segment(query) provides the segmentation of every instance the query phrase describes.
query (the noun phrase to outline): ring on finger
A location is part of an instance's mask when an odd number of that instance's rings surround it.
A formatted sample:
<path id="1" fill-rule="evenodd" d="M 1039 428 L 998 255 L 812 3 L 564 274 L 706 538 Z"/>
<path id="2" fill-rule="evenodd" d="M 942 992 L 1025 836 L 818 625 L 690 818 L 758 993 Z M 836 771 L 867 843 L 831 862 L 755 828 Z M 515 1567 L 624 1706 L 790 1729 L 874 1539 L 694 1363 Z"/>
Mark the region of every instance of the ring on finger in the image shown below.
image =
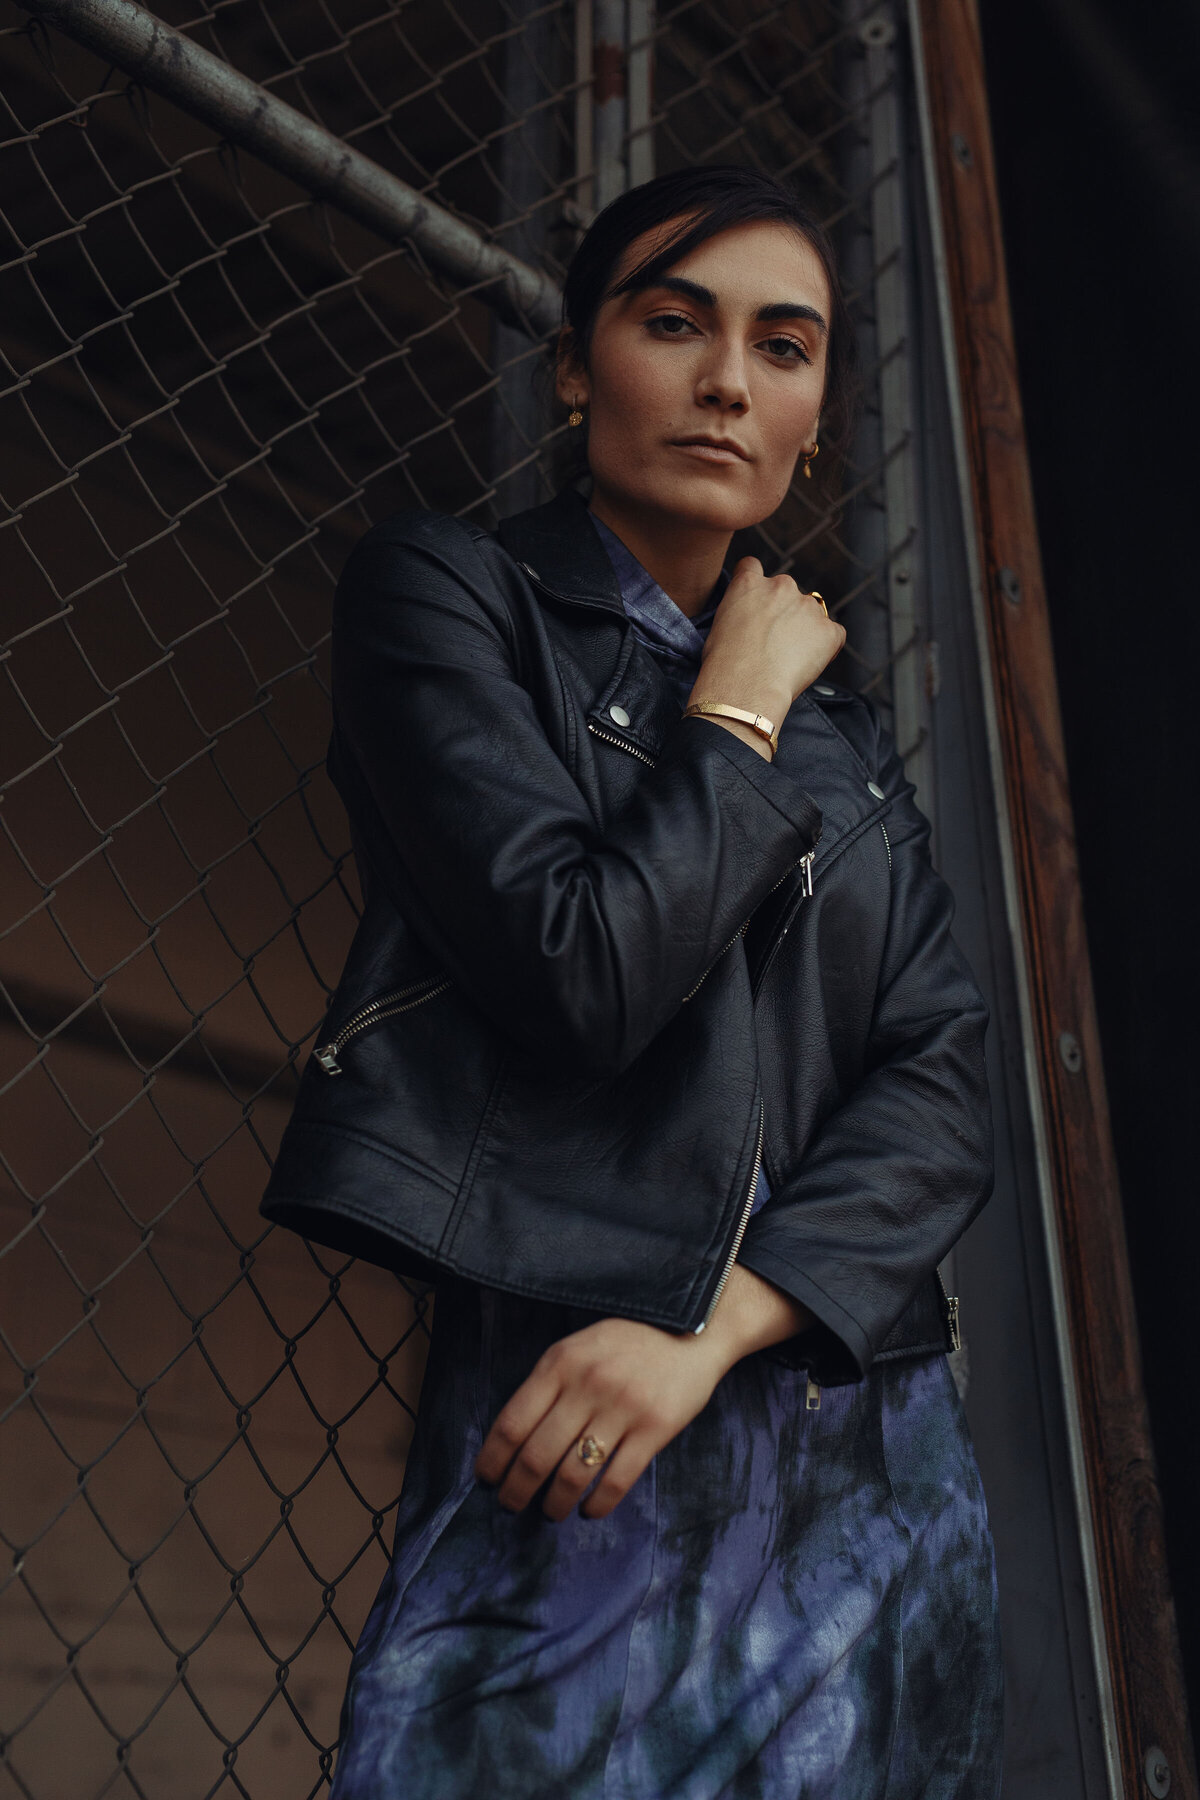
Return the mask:
<path id="1" fill-rule="evenodd" d="M 827 617 L 829 616 L 828 607 L 822 595 L 816 590 L 809 591 L 809 597 L 817 601 L 821 606 L 823 611 Z"/>
<path id="2" fill-rule="evenodd" d="M 608 1447 L 599 1439 L 588 1432 L 576 1444 L 576 1453 L 583 1464 L 590 1469 L 598 1468 L 607 1460 L 609 1453 Z"/>

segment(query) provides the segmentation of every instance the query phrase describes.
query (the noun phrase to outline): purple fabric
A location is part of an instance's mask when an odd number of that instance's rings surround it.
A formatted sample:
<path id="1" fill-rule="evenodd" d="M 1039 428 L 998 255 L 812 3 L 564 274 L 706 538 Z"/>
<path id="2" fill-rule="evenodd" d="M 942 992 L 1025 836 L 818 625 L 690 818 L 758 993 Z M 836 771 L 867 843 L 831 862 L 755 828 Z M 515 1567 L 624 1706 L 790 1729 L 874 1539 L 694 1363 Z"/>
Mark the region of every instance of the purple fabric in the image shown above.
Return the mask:
<path id="1" fill-rule="evenodd" d="M 433 1348 L 398 1519 L 394 1559 L 355 1654 L 332 1800 L 797 1800 L 995 1800 L 1000 1788 L 1001 1697 L 992 1549 L 972 1448 L 945 1358 L 877 1366 L 862 1383 L 824 1391 L 818 1411 L 806 1408 L 806 1377 L 758 1354 L 736 1365 L 700 1416 L 666 1447 L 607 1520 L 549 1523 L 536 1504 L 514 1517 L 474 1480 L 471 1466 L 490 1421 L 549 1344 L 590 1321 L 590 1315 L 462 1286 L 438 1292 Z"/>
<path id="2" fill-rule="evenodd" d="M 724 570 L 701 612 L 692 620 L 681 610 L 613 531 L 592 513 L 591 519 L 611 562 L 621 590 L 624 607 L 636 638 L 655 656 L 679 698 L 681 711 L 686 702 L 700 665 L 703 646 L 718 604 L 729 582 Z"/>

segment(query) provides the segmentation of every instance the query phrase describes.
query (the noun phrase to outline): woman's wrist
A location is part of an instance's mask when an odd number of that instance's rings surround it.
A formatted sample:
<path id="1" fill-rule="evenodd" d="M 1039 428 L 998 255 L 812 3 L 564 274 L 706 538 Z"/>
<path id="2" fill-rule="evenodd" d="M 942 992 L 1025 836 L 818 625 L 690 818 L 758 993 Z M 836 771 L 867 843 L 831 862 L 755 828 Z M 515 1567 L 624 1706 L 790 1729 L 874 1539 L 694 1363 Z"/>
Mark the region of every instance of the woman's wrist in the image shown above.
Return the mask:
<path id="1" fill-rule="evenodd" d="M 735 1263 L 721 1298 L 700 1340 L 724 1373 L 749 1354 L 784 1341 L 809 1328 L 817 1321 L 805 1305 L 741 1264 Z"/>
<path id="2" fill-rule="evenodd" d="M 768 717 L 776 727 L 781 725 L 792 703 L 791 692 L 759 673 L 734 669 L 723 671 L 719 664 L 715 667 L 705 664 L 701 669 L 689 695 L 687 704 L 714 703 L 732 705 Z"/>
<path id="3" fill-rule="evenodd" d="M 757 714 L 777 732 L 791 704 L 791 697 L 758 676 L 731 671 L 723 676 L 719 667 L 713 672 L 703 667 L 686 702 L 688 707 L 704 704 L 717 704 L 737 707 Z M 737 736 L 767 761 L 773 760 L 774 749 L 764 734 L 748 723 L 713 714 L 692 714 Z"/>
<path id="4" fill-rule="evenodd" d="M 692 718 L 699 717 L 703 723 L 715 725 L 737 736 L 766 761 L 770 762 L 773 758 L 774 753 L 768 739 L 747 724 L 721 716 L 692 714 Z"/>

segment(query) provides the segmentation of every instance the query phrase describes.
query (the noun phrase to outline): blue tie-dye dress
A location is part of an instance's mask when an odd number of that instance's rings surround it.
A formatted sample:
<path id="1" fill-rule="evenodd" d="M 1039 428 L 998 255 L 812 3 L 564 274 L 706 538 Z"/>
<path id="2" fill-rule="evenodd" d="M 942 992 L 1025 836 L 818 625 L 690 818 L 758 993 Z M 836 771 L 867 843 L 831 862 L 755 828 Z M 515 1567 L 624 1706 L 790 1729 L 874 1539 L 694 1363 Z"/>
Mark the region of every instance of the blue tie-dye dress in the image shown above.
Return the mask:
<path id="1" fill-rule="evenodd" d="M 705 1410 L 663 1450 L 607 1519 L 548 1522 L 536 1503 L 514 1516 L 472 1474 L 490 1423 L 551 1343 L 591 1322 L 596 1315 L 451 1282 L 438 1289 L 433 1341 L 398 1515 L 393 1559 L 353 1658 L 332 1800 L 866 1800 L 996 1800 L 1001 1776 L 1001 1677 L 993 1557 L 984 1500 L 961 1406 L 945 1358 L 877 1365 L 861 1383 L 820 1391 L 763 1352 L 744 1359 L 722 1380 Z M 706 620 L 688 621 L 613 535 L 601 529 L 635 630 L 685 695 L 692 684 Z"/>

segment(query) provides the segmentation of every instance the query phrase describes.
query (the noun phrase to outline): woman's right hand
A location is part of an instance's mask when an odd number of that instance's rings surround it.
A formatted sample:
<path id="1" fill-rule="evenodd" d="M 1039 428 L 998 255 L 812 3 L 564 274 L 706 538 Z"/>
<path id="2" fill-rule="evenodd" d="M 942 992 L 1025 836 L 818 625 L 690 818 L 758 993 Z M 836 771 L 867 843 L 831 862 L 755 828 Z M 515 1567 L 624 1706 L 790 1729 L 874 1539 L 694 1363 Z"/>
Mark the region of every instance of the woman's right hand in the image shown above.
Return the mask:
<path id="1" fill-rule="evenodd" d="M 745 557 L 737 564 L 727 590 L 716 611 L 705 646 L 701 668 L 689 700 L 720 702 L 759 712 L 779 726 L 797 696 L 815 680 L 845 645 L 846 630 L 826 614 L 820 602 L 800 589 L 790 575 L 767 576 L 758 558 Z M 764 741 L 733 721 L 712 720 L 727 725 L 758 747 Z"/>

